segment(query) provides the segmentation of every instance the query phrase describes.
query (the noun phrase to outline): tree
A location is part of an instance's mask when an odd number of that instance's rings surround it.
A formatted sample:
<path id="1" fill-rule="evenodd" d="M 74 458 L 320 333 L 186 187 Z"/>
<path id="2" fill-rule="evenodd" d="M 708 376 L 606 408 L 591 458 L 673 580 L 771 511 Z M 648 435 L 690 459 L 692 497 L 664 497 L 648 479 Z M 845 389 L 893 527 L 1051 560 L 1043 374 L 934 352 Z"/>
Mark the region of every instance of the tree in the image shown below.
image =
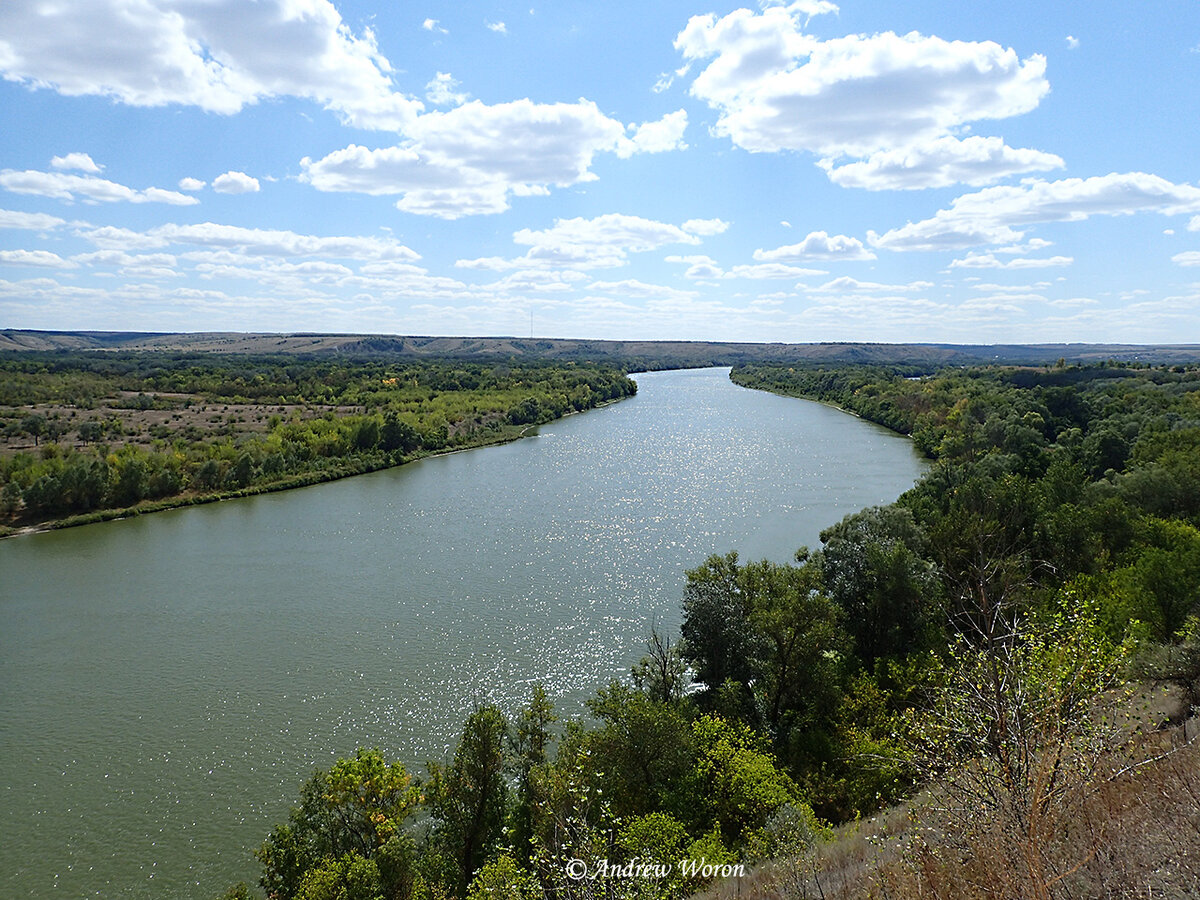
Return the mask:
<path id="1" fill-rule="evenodd" d="M 393 411 L 389 411 L 385 416 L 383 425 L 379 435 L 379 446 L 387 452 L 398 451 L 403 455 L 407 455 L 418 449 L 421 443 L 420 435 L 412 425 L 399 419 L 398 415 Z"/>
<path id="2" fill-rule="evenodd" d="M 535 811 L 545 798 L 541 777 L 549 760 L 548 755 L 554 737 L 550 730 L 557 719 L 543 686 L 535 684 L 530 704 L 523 709 L 517 721 L 512 743 L 516 775 L 517 800 L 511 815 L 512 845 L 518 861 L 527 866 L 530 862 L 535 831 Z"/>
<path id="3" fill-rule="evenodd" d="M 632 670 L 631 675 L 635 686 L 652 699 L 661 703 L 672 702 L 682 699 L 686 687 L 687 677 L 679 645 L 671 643 L 670 639 L 659 632 L 653 625 L 646 645 L 648 653 Z"/>
<path id="4" fill-rule="evenodd" d="M 20 427 L 22 431 L 34 439 L 35 447 L 38 446 L 40 437 L 46 433 L 47 421 L 44 416 L 37 414 L 32 414 L 25 417 L 21 420 Z"/>
<path id="5" fill-rule="evenodd" d="M 1124 654 L 1108 640 L 1094 606 L 1064 590 L 1055 612 L 1037 620 L 1019 620 L 981 647 L 960 640 L 952 646 L 949 666 L 933 707 L 926 714 L 915 748 L 925 776 L 939 783 L 943 834 L 966 841 L 962 849 L 968 856 L 985 826 L 1010 868 L 996 874 L 996 890 L 1003 895 L 1049 900 L 1053 886 L 1070 872 L 1055 869 L 1049 858 L 1050 848 L 1072 822 L 1084 799 L 1114 775 L 1103 770 L 1122 740 L 1115 712 L 1123 696 L 1117 689 Z"/>
<path id="6" fill-rule="evenodd" d="M 507 721 L 496 706 L 484 704 L 476 707 L 466 721 L 453 761 L 448 767 L 430 763 L 430 778 L 426 794 L 427 802 L 434 824 L 432 839 L 435 854 L 441 861 L 442 876 L 451 882 L 456 897 L 463 897 L 475 874 L 485 862 L 502 835 L 508 792 L 505 770 L 505 744 L 507 733 Z"/>
<path id="7" fill-rule="evenodd" d="M 848 516 L 838 524 L 821 531 L 824 583 L 829 595 L 845 613 L 846 626 L 854 638 L 858 658 L 870 669 L 878 658 L 902 656 L 928 646 L 938 606 L 939 585 L 933 564 L 923 557 L 929 543 L 910 511 L 899 506 L 873 507 Z"/>
<path id="8" fill-rule="evenodd" d="M 701 566 L 688 572 L 682 604 L 684 618 L 681 628 L 684 645 L 682 651 L 685 658 L 695 667 L 698 679 L 712 691 L 730 680 L 744 687 L 753 676 L 761 645 L 750 625 L 748 600 L 739 583 L 738 553 L 731 552 L 725 556 L 713 555 Z"/>
<path id="9" fill-rule="evenodd" d="M 697 755 L 694 773 L 697 805 L 708 821 L 718 826 L 725 843 L 733 844 L 742 843 L 753 829 L 760 828 L 782 805 L 799 803 L 797 787 L 788 776 L 777 768 L 773 759 L 747 725 L 728 723 L 718 717 L 706 715 L 691 724 Z"/>
<path id="10" fill-rule="evenodd" d="M 850 647 L 842 624 L 843 613 L 823 592 L 820 559 L 810 558 L 804 549 L 797 552 L 798 565 L 779 565 L 765 560 L 745 565 L 738 575 L 749 610 L 749 623 L 759 647 L 753 689 L 766 722 L 781 748 L 798 735 L 810 742 L 822 734 L 837 705 L 843 679 L 843 662 Z"/>
<path id="11" fill-rule="evenodd" d="M 657 702 L 645 694 L 614 681 L 588 702 L 589 709 L 604 724 L 588 735 L 587 744 L 600 771 L 604 773 L 603 784 L 606 797 L 610 800 L 617 815 L 638 815 L 690 802 L 679 794 L 683 781 L 692 764 L 692 742 L 687 722 L 676 706 Z"/>
<path id="12" fill-rule="evenodd" d="M 276 827 L 255 854 L 265 867 L 260 883 L 269 896 L 278 900 L 340 896 L 320 893 L 331 885 L 365 884 L 376 875 L 385 897 L 406 898 L 412 881 L 411 841 L 403 828 L 420 799 L 417 788 L 401 763 L 387 764 L 378 750 L 359 749 L 353 759 L 339 759 L 328 772 L 318 770 L 302 788 L 300 804 L 292 809 L 287 823 Z M 366 868 L 358 860 L 372 863 Z"/>

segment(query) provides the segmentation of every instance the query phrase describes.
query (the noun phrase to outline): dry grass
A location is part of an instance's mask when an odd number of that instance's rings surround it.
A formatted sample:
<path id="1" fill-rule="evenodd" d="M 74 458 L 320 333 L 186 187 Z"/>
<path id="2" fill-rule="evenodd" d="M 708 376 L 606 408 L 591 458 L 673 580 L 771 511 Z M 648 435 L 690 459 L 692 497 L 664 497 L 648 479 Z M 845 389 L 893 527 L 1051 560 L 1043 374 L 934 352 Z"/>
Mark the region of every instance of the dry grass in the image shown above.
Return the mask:
<path id="1" fill-rule="evenodd" d="M 1109 768 L 1120 773 L 1090 791 L 1070 817 L 1039 849 L 1043 883 L 1031 883 L 1021 830 L 997 812 L 939 809 L 939 795 L 932 792 L 869 820 L 840 828 L 835 839 L 808 859 L 778 860 L 751 870 L 746 877 L 715 885 L 698 900 L 809 900 L 1023 900 L 1045 896 L 1057 900 L 1193 900 L 1200 898 L 1200 740 L 1196 739 L 1198 719 L 1139 736 Z M 1150 762 L 1130 767 L 1129 760 L 1150 758 Z"/>

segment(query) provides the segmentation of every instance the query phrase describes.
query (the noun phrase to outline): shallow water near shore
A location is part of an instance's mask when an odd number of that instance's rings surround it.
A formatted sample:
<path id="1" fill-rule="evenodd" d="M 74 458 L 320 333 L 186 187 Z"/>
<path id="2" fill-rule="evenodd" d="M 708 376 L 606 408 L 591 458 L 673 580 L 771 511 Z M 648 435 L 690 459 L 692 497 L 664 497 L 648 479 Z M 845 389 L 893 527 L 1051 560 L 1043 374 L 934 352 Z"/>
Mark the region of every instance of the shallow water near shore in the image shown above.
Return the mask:
<path id="1" fill-rule="evenodd" d="M 641 657 L 650 625 L 676 632 L 684 571 L 716 552 L 787 562 L 799 545 L 818 546 L 818 532 L 851 511 L 896 499 L 924 469 L 909 441 L 833 408 L 736 387 L 724 368 L 638 375 L 637 397 L 544 426 L 535 437 L 322 485 L 0 542 L 0 884 L 4 897 L 212 898 L 236 881 L 258 878 L 251 850 L 281 818 L 307 774 L 364 744 L 417 769 L 447 753 L 472 702 L 484 697 L 513 712 L 542 681 L 563 715 L 579 714 L 582 701 Z"/>

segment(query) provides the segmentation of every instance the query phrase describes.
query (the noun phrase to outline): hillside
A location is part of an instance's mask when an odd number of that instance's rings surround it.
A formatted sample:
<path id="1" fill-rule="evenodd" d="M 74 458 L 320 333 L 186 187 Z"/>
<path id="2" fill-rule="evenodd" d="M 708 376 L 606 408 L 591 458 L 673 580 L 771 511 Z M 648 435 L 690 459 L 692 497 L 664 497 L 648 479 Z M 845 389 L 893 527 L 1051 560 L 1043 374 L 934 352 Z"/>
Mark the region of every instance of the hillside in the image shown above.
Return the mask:
<path id="1" fill-rule="evenodd" d="M 94 350 L 99 351 L 183 351 L 252 354 L 276 353 L 365 357 L 455 357 L 467 359 L 532 356 L 546 359 L 619 362 L 634 367 L 659 368 L 750 363 L 854 363 L 934 367 L 983 363 L 1040 364 L 1064 358 L 1069 362 L 1084 363 L 1114 358 L 1161 364 L 1200 359 L 1200 345 L 1069 344 L 989 345 L 843 343 L 759 343 L 664 341 L 617 341 L 499 337 L 453 337 L 298 333 L 282 334 L 221 332 L 175 333 L 71 331 L 43 331 L 0 329 L 0 351 Z"/>

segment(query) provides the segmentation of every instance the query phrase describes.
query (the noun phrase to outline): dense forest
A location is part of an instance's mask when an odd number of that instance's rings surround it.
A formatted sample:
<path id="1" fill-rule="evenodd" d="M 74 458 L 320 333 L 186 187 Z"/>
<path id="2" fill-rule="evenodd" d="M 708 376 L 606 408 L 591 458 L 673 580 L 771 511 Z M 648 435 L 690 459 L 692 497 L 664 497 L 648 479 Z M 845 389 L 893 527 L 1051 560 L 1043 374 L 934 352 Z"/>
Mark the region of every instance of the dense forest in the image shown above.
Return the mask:
<path id="1" fill-rule="evenodd" d="M 731 374 L 736 383 L 830 402 L 910 435 L 933 460 L 929 474 L 894 504 L 853 514 L 822 532 L 820 548 L 800 549 L 790 565 L 713 556 L 686 574 L 681 635 L 649 634 L 644 661 L 590 700 L 587 720 L 560 722 L 540 687 L 511 719 L 485 701 L 476 705 L 453 756 L 414 772 L 370 749 L 312 775 L 290 815 L 261 845 L 262 891 L 281 900 L 408 898 L 674 898 L 708 889 L 713 897 L 1187 897 L 1200 886 L 1200 764 L 1181 724 L 1200 697 L 1200 367 L 1063 366 L 948 370 L 925 375 L 878 368 L 745 367 Z M 257 895 L 240 884 L 227 897 Z"/>
<path id="2" fill-rule="evenodd" d="M 618 368 L 586 364 L 525 362 L 509 364 L 424 360 L 403 363 L 274 355 L 262 356 L 168 353 L 24 353 L 0 354 L 0 529 L 48 522 L 63 524 L 312 483 L 392 466 L 425 454 L 510 440 L 538 424 L 635 393 L 636 385 Z"/>

